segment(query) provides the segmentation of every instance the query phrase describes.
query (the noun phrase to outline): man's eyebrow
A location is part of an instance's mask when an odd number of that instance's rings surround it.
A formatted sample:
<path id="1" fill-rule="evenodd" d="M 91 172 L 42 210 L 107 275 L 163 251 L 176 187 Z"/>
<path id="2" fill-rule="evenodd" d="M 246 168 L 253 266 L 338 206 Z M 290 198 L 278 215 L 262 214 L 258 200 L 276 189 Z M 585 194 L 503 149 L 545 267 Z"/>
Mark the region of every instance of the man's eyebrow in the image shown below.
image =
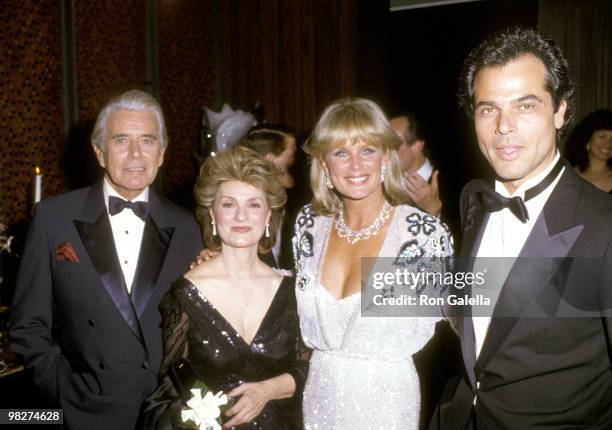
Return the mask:
<path id="1" fill-rule="evenodd" d="M 130 136 L 126 133 L 119 133 L 111 136 L 111 139 L 116 139 L 121 137 L 125 137 Z M 157 136 L 155 135 L 149 134 L 145 134 L 140 136 L 141 137 L 149 138 L 150 139 L 157 140 Z"/>
<path id="2" fill-rule="evenodd" d="M 482 106 L 498 107 L 497 106 L 497 104 L 492 101 L 479 101 L 475 106 L 475 108 Z"/>
<path id="3" fill-rule="evenodd" d="M 539 103 L 543 103 L 543 100 L 539 97 L 535 95 L 531 94 L 530 94 L 518 98 L 513 101 L 515 103 L 521 103 L 527 101 L 536 101 Z"/>

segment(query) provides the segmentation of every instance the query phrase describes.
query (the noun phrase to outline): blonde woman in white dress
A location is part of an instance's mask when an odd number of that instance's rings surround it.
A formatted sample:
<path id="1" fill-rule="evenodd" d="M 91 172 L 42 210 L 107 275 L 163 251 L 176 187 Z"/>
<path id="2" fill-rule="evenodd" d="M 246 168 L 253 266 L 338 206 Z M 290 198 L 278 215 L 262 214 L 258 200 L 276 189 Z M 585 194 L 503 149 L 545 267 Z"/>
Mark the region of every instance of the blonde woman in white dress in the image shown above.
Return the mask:
<path id="1" fill-rule="evenodd" d="M 304 148 L 311 157 L 311 184 L 314 194 L 313 202 L 302 209 L 297 217 L 293 241 L 297 272 L 296 291 L 301 331 L 305 343 L 313 349 L 304 395 L 303 409 L 305 429 L 368 430 L 418 429 L 420 402 L 419 380 L 412 356 L 424 346 L 433 334 L 438 317 L 364 317 L 361 313 L 361 257 L 388 257 L 411 258 L 448 256 L 453 252 L 448 231 L 437 219 L 414 207 L 404 204 L 408 200 L 402 181 L 397 154 L 401 142 L 376 103 L 363 99 L 343 99 L 329 106 L 324 112 Z"/>

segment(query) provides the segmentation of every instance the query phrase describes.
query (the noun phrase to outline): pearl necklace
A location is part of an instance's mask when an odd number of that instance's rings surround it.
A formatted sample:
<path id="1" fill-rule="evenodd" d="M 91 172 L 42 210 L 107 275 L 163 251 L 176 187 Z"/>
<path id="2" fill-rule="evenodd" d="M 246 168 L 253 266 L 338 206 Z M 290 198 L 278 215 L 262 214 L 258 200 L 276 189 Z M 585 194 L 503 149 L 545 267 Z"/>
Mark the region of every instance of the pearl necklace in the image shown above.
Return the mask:
<path id="1" fill-rule="evenodd" d="M 336 229 L 339 237 L 346 239 L 348 243 L 352 245 L 361 240 L 366 240 L 376 235 L 380 230 L 389 216 L 389 214 L 393 208 L 386 200 L 385 203 L 376 219 L 368 226 L 356 231 L 352 229 L 345 224 L 343 210 L 343 205 L 341 205 L 339 214 L 335 224 Z"/>

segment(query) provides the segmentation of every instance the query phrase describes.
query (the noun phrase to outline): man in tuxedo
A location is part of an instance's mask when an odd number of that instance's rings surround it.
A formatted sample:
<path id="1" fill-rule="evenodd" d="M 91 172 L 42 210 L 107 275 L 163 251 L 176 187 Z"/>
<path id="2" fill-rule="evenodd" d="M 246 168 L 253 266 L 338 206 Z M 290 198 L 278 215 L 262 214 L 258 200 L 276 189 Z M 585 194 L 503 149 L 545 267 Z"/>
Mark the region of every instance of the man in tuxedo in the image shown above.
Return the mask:
<path id="1" fill-rule="evenodd" d="M 515 29 L 491 36 L 469 54 L 465 63 L 460 102 L 473 118 L 479 147 L 495 173 L 494 185 L 478 179 L 467 184 L 461 196 L 463 233 L 462 257 L 498 257 L 514 259 L 508 273 L 501 278 L 499 294 L 491 307 L 492 314 L 476 316 L 475 305 L 463 307 L 458 322 L 464 369 L 456 384 L 448 386 L 431 427 L 445 429 L 601 429 L 612 429 L 612 321 L 609 317 L 612 291 L 612 198 L 578 177 L 570 166 L 560 158 L 556 144 L 560 133 L 572 116 L 574 86 L 569 79 L 566 62 L 555 42 L 531 29 Z"/>
<path id="2" fill-rule="evenodd" d="M 158 195 L 150 186 L 163 162 L 167 143 L 167 135 L 161 108 L 155 99 L 144 92 L 133 89 L 113 99 L 100 111 L 92 136 L 92 146 L 98 160 L 105 172 L 103 180 L 93 186 L 45 200 L 38 204 L 28 235 L 15 291 L 10 322 L 11 348 L 23 356 L 26 369 L 31 372 L 35 385 L 52 401 L 52 405 L 64 410 L 64 426 L 69 429 L 132 429 L 136 427 L 141 402 L 157 387 L 157 373 L 162 358 L 161 317 L 157 306 L 173 280 L 188 270 L 189 263 L 202 247 L 200 231 L 192 215 Z"/>

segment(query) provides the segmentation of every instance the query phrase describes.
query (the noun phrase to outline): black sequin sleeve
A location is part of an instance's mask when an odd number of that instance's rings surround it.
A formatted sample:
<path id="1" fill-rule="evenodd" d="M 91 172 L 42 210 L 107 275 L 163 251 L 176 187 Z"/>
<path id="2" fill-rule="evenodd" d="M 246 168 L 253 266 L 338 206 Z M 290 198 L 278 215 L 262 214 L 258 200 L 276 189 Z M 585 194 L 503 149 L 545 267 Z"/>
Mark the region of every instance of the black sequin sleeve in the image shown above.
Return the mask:
<path id="1" fill-rule="evenodd" d="M 164 354 L 159 374 L 159 383 L 156 389 L 144 402 L 142 408 L 142 429 L 171 430 L 178 427 L 177 419 L 180 415 L 180 411 L 183 405 L 180 397 L 168 374 L 168 370 L 173 363 L 186 354 L 187 340 L 187 334 L 189 326 L 189 319 L 187 314 L 180 306 L 172 288 L 160 302 L 160 310 L 162 317 L 162 330 Z"/>

